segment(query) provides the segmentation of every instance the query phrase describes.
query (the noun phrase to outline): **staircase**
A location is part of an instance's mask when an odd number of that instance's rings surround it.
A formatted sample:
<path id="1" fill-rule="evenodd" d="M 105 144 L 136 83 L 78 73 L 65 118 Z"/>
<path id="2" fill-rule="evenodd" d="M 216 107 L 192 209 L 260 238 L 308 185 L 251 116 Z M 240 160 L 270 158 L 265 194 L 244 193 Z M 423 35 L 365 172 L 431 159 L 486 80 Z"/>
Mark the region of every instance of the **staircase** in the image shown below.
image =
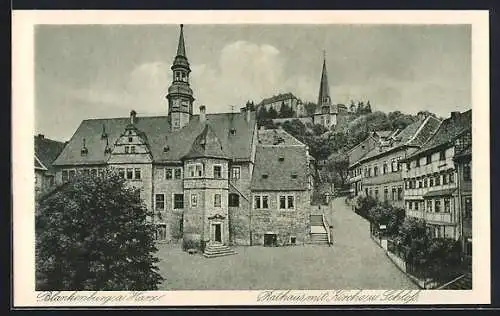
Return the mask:
<path id="1" fill-rule="evenodd" d="M 329 242 L 328 233 L 325 227 L 324 226 L 323 219 L 323 215 L 310 215 L 310 226 L 311 230 L 310 233 L 310 237 L 311 243 L 316 244 L 328 244 Z"/>
<path id="2" fill-rule="evenodd" d="M 472 288 L 472 275 L 471 273 L 467 273 L 463 275 L 440 287 L 437 289 L 448 290 L 471 290 Z"/>
<path id="3" fill-rule="evenodd" d="M 205 258 L 212 258 L 236 254 L 236 252 L 232 249 L 229 246 L 217 243 L 209 243 L 205 248 L 205 250 L 203 254 Z"/>

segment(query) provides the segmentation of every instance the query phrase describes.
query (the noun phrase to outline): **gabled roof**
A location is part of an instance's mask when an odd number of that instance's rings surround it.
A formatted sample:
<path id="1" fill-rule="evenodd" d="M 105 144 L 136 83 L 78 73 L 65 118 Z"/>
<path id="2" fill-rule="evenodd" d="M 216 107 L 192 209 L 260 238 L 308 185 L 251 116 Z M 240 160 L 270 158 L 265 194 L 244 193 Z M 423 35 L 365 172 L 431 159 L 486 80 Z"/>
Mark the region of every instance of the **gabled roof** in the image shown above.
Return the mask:
<path id="1" fill-rule="evenodd" d="M 250 160 L 253 134 L 256 124 L 255 113 L 251 113 L 249 122 L 246 122 L 246 113 L 221 113 L 217 114 L 206 114 L 206 122 L 199 122 L 199 115 L 193 115 L 189 123 L 179 131 L 171 132 L 168 116 L 142 117 L 136 117 L 135 125 L 143 134 L 146 138 L 153 158 L 153 162 L 158 163 L 173 162 L 180 162 L 181 158 L 187 154 L 196 137 L 202 132 L 206 124 L 210 125 L 220 142 L 225 153 L 232 159 L 245 160 Z M 117 140 L 131 120 L 128 116 L 123 118 L 95 119 L 84 120 L 80 125 L 63 151 L 54 163 L 58 165 L 105 164 L 110 155 L 103 153 L 107 142 L 112 148 Z M 82 146 L 83 138 L 85 138 L 88 151 L 87 155 L 82 156 L 80 151 Z M 102 137 L 103 125 L 107 138 Z M 229 132 L 234 129 L 234 133 Z"/>
<path id="2" fill-rule="evenodd" d="M 472 129 L 472 109 L 462 113 L 456 113 L 456 117 L 451 117 L 446 119 L 442 121 L 438 129 L 426 142 L 421 142 L 423 143 L 422 147 L 408 158 L 419 156 L 424 154 L 437 148 L 438 147 L 449 144 L 454 141 L 455 138 Z"/>
<path id="3" fill-rule="evenodd" d="M 65 146 L 65 143 L 48 139 L 41 135 L 36 135 L 38 136 L 34 136 L 35 156 L 35 160 L 38 159 L 41 166 L 46 168 L 47 170 L 52 171 L 53 169 L 52 165 Z M 35 167 L 37 167 L 37 163 L 35 161 Z"/>
<path id="4" fill-rule="evenodd" d="M 287 146 L 291 145 L 302 146 L 307 146 L 298 140 L 283 129 L 279 128 L 280 129 L 274 129 L 258 130 L 258 143 L 264 145 L 280 145 Z"/>
<path id="5" fill-rule="evenodd" d="M 256 150 L 255 165 L 251 185 L 251 189 L 257 191 L 275 191 L 298 190 L 308 190 L 308 161 L 306 147 L 290 146 L 263 146 L 259 145 Z"/>
<path id="6" fill-rule="evenodd" d="M 290 99 L 298 99 L 296 96 L 289 92 L 288 93 L 278 94 L 278 95 L 263 99 L 258 105 L 258 106 L 263 105 L 270 104 L 275 102 L 282 101 Z"/>
<path id="7" fill-rule="evenodd" d="M 384 154 L 408 147 L 420 147 L 437 129 L 439 127 L 440 121 L 432 116 L 427 116 L 429 117 L 422 118 L 409 125 L 398 134 L 393 136 L 393 141 L 387 146 L 377 146 L 365 155 L 360 161 L 366 161 L 376 157 L 386 155 Z"/>
<path id="8" fill-rule="evenodd" d="M 223 150 L 221 143 L 213 130 L 209 124 L 205 124 L 205 126 L 200 134 L 196 138 L 193 143 L 188 153 L 183 158 L 187 159 L 194 158 L 208 157 L 215 158 L 220 158 L 227 159 L 228 156 Z"/>

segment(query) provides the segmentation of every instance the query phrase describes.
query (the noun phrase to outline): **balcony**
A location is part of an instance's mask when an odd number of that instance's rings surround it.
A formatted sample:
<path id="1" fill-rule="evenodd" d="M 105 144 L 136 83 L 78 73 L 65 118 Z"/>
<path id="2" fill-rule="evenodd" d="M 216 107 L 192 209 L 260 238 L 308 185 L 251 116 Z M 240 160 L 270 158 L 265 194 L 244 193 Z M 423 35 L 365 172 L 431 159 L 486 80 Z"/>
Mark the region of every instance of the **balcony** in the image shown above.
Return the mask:
<path id="1" fill-rule="evenodd" d="M 426 212 L 425 215 L 425 220 L 431 222 L 450 223 L 454 223 L 452 220 L 451 213 L 437 212 Z"/>
<path id="2" fill-rule="evenodd" d="M 423 211 L 417 210 L 406 210 L 406 215 L 412 217 L 424 219 L 424 216 Z"/>

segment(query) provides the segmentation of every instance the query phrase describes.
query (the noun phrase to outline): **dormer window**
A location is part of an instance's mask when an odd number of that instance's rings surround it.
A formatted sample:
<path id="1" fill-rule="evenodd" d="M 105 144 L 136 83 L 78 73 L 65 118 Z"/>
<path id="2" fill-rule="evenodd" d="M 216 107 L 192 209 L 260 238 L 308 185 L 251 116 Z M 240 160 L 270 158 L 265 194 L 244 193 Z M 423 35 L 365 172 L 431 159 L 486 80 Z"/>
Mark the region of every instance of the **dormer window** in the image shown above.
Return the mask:
<path id="1" fill-rule="evenodd" d="M 280 157 L 277 159 L 281 162 L 282 162 L 286 159 L 284 157 Z"/>
<path id="2" fill-rule="evenodd" d="M 165 146 L 163 149 L 164 152 L 168 152 L 169 150 L 169 146 Z"/>
<path id="3" fill-rule="evenodd" d="M 263 174 L 262 177 L 263 179 L 267 179 L 268 178 L 268 174 Z"/>
<path id="4" fill-rule="evenodd" d="M 297 174 L 292 174 L 291 177 L 293 179 L 297 179 Z"/>
<path id="5" fill-rule="evenodd" d="M 136 151 L 135 150 L 135 146 L 130 146 L 130 151 L 131 153 L 135 153 Z"/>
<path id="6" fill-rule="evenodd" d="M 130 151 L 130 146 L 124 146 L 124 151 L 127 155 Z"/>
<path id="7" fill-rule="evenodd" d="M 82 156 L 86 156 L 88 153 L 88 149 L 86 147 L 86 140 L 87 139 L 83 138 L 83 142 L 81 150 L 81 154 Z"/>
<path id="8" fill-rule="evenodd" d="M 132 142 L 133 140 L 133 138 L 132 137 L 128 137 L 128 142 Z"/>
<path id="9" fill-rule="evenodd" d="M 236 129 L 235 128 L 231 128 L 230 133 L 230 135 L 235 135 L 236 133 Z"/>

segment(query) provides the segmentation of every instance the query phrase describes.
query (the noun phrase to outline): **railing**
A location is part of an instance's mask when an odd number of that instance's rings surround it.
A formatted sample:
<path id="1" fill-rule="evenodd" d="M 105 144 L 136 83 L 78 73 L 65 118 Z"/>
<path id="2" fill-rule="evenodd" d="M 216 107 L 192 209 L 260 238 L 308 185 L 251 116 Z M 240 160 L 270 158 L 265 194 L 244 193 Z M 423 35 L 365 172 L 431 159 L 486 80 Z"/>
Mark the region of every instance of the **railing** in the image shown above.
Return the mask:
<path id="1" fill-rule="evenodd" d="M 426 220 L 435 221 L 439 222 L 452 223 L 452 220 L 451 213 L 437 212 L 426 212 L 425 214 L 425 218 Z"/>
<path id="2" fill-rule="evenodd" d="M 324 214 L 322 214 L 322 217 L 323 225 L 327 233 L 328 246 L 329 245 L 331 245 L 331 242 L 330 229 L 329 225 L 326 219 Z"/>
<path id="3" fill-rule="evenodd" d="M 406 215 L 412 217 L 419 218 L 423 219 L 424 217 L 423 211 L 413 210 L 406 210 Z"/>

